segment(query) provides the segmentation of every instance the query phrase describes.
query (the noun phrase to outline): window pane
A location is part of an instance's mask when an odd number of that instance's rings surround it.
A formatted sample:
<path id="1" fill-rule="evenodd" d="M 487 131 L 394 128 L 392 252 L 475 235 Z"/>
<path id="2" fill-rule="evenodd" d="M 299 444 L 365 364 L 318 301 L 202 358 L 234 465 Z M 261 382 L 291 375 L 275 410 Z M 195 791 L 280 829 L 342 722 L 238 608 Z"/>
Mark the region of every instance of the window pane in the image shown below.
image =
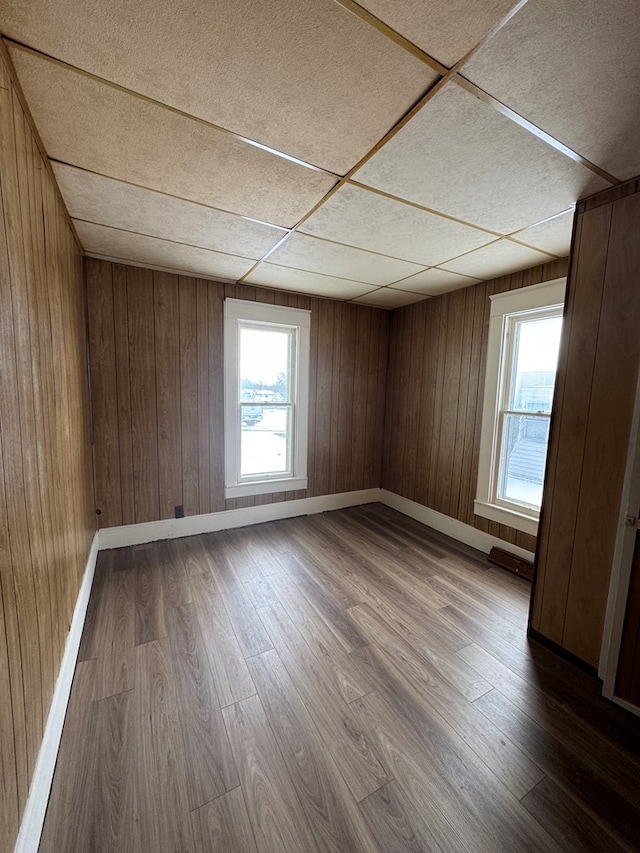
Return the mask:
<path id="1" fill-rule="evenodd" d="M 515 502 L 540 510 L 549 431 L 549 417 L 528 417 L 524 415 L 504 414 L 497 497 L 502 500 Z"/>
<path id="2" fill-rule="evenodd" d="M 514 361 L 509 392 L 508 408 L 520 411 L 530 411 L 550 413 L 551 409 L 562 321 L 561 317 L 547 317 L 547 318 L 516 321 L 513 325 L 514 343 L 513 353 Z"/>
<path id="3" fill-rule="evenodd" d="M 292 380 L 291 371 L 293 331 L 289 330 L 280 330 L 240 327 L 240 384 L 242 401 L 254 401 L 262 403 L 291 402 Z"/>
<path id="4" fill-rule="evenodd" d="M 291 424 L 292 408 L 288 406 L 260 406 L 241 404 L 241 477 L 249 477 L 257 475 L 282 474 L 291 473 Z"/>

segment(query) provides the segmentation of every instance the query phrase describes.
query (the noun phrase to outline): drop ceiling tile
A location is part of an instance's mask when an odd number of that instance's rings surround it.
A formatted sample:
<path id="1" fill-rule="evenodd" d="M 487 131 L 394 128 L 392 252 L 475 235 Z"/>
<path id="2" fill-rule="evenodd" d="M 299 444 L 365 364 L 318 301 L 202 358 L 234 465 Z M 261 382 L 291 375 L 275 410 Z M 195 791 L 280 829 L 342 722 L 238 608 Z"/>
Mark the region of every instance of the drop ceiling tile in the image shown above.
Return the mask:
<path id="1" fill-rule="evenodd" d="M 353 300 L 355 302 L 371 306 L 390 309 L 402 307 L 425 299 L 427 297 L 384 287 Z"/>
<path id="2" fill-rule="evenodd" d="M 236 215 L 226 213 L 112 179 L 63 164 L 54 162 L 53 168 L 67 208 L 73 218 L 199 247 L 255 259 L 261 258 L 287 232 L 283 229 L 251 221 Z"/>
<path id="3" fill-rule="evenodd" d="M 424 265 L 435 265 L 493 240 L 495 236 L 358 187 L 346 183 L 330 197 L 300 228 L 303 232 Z"/>
<path id="4" fill-rule="evenodd" d="M 464 68 L 465 76 L 586 158 L 620 179 L 630 178 L 640 173 L 640 112 L 637 108 L 640 74 L 638 47 L 640 40 L 640 16 L 636 0 L 530 0 L 514 17 Z"/>
<path id="5" fill-rule="evenodd" d="M 392 284 L 390 288 L 431 296 L 435 296 L 447 292 L 471 286 L 478 283 L 480 279 L 467 276 L 441 269 L 432 268 Z"/>
<path id="6" fill-rule="evenodd" d="M 332 187 L 336 180 L 326 174 L 297 164 L 240 141 L 233 136 L 133 96 L 23 50 L 10 47 L 10 52 L 36 124 L 50 157 L 115 178 L 278 225 L 292 226 Z"/>
<path id="7" fill-rule="evenodd" d="M 270 287 L 341 300 L 349 299 L 372 291 L 371 285 L 306 271 L 297 270 L 265 262 L 259 265 L 245 280 L 245 282 L 257 285 Z"/>
<path id="8" fill-rule="evenodd" d="M 282 265 L 366 283 L 370 284 L 383 285 L 419 271 L 420 265 L 375 254 L 313 237 L 295 233 L 288 239 L 269 257 L 269 261 Z"/>
<path id="9" fill-rule="evenodd" d="M 565 156 L 456 84 L 450 83 L 442 89 L 353 176 L 355 180 L 482 227 L 501 233 L 509 233 L 567 209 L 580 198 L 607 187 L 608 183 L 583 166 Z"/>
<path id="10" fill-rule="evenodd" d="M 536 250 L 525 247 L 506 239 L 502 239 L 458 258 L 443 265 L 443 269 L 486 280 L 551 261 L 551 257 Z"/>
<path id="11" fill-rule="evenodd" d="M 139 235 L 100 225 L 74 220 L 74 224 L 85 252 L 91 255 L 97 255 L 125 262 L 129 261 L 161 267 L 178 272 L 185 272 L 235 281 L 247 272 L 254 264 L 253 260 L 222 254 L 208 250 L 170 242 L 153 237 Z"/>
<path id="12" fill-rule="evenodd" d="M 133 4 L 95 3 L 90 0 L 29 0 L 4 0 L 1 26 L 5 34 L 70 64 L 281 151 L 341 174 L 351 168 L 394 124 L 437 77 L 432 70 L 389 39 L 332 0 L 280 0 L 276 3 L 261 3 L 251 0 L 205 3 L 198 0 L 138 0 Z"/>
<path id="13" fill-rule="evenodd" d="M 449 0 L 445 3 L 439 0 L 366 0 L 360 0 L 360 4 L 398 32 L 446 66 L 451 67 L 484 37 L 510 10 L 514 4 L 513 0 Z"/>
<path id="14" fill-rule="evenodd" d="M 561 257 L 569 255 L 570 248 L 574 215 L 574 211 L 572 210 L 561 215 L 532 226 L 514 234 L 514 238 L 532 247 L 546 251 Z"/>

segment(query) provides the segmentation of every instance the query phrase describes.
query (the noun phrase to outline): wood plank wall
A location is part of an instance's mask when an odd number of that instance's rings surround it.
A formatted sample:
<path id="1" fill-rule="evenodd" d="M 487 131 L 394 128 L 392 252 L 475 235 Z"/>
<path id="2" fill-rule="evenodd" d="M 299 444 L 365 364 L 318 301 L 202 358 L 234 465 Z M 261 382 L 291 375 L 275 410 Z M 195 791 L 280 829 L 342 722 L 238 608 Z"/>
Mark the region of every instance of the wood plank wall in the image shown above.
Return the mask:
<path id="1" fill-rule="evenodd" d="M 540 527 L 531 628 L 595 668 L 598 664 L 620 506 L 640 355 L 640 239 L 640 181 L 636 180 L 588 199 L 578 206 L 565 315 L 552 422 L 544 505 Z"/>
<path id="2" fill-rule="evenodd" d="M 0 850 L 13 850 L 27 796 L 95 526 L 89 426 L 85 306 L 81 256 L 65 210 L 20 99 L 5 50 L 0 52 Z"/>
<path id="3" fill-rule="evenodd" d="M 177 504 L 189 515 L 296 498 L 380 487 L 389 319 L 387 311 L 240 285 L 228 285 L 86 258 L 95 446 L 96 499 L 101 527 L 172 518 Z M 312 309 L 310 384 L 309 490 L 229 500 L 224 497 L 223 412 L 223 301 L 226 296 Z"/>
<path id="4" fill-rule="evenodd" d="M 473 504 L 476 492 L 486 353 L 490 305 L 489 295 L 566 276 L 567 261 L 561 260 L 452 292 L 392 312 L 388 381 L 386 431 L 384 447 L 383 488 L 531 551 L 535 550 L 535 537 L 474 515 Z"/>

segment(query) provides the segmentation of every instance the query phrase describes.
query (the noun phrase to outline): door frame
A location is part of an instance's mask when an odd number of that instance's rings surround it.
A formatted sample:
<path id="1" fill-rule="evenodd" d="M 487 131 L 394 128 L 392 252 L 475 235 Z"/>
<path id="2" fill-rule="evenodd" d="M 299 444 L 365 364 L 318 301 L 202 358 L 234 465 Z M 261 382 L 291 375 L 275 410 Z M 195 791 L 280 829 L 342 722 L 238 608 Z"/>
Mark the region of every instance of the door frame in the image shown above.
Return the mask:
<path id="1" fill-rule="evenodd" d="M 602 695 L 640 716 L 640 708 L 620 698 L 615 695 L 615 686 L 631 573 L 637 530 L 637 525 L 630 527 L 625 524 L 627 515 L 636 516 L 640 508 L 640 372 L 636 388 L 636 396 L 631 428 L 624 482 L 618 520 L 618 526 L 610 582 L 598 673 L 603 682 Z"/>

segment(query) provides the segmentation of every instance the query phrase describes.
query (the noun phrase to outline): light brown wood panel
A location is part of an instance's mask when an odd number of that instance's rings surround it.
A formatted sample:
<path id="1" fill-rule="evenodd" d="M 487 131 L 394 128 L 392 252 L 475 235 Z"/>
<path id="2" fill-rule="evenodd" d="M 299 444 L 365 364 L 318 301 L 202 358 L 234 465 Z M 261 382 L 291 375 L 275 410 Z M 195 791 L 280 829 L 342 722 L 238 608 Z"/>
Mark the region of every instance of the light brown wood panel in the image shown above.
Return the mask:
<path id="1" fill-rule="evenodd" d="M 100 453 L 95 453 L 94 464 L 98 481 L 105 484 L 100 496 L 101 524 L 105 526 L 117 526 L 123 524 L 122 495 L 120 484 L 119 409 L 113 402 L 118 400 L 118 387 L 116 371 L 104 369 L 116 363 L 114 329 L 114 297 L 112 281 L 112 267 L 91 265 L 87 272 L 87 287 L 88 315 L 90 319 L 90 359 L 92 364 L 102 366 L 97 370 L 92 395 L 92 411 L 94 422 L 100 425 Z"/>
<path id="2" fill-rule="evenodd" d="M 142 522 L 155 520 L 160 517 L 159 495 L 156 362 L 155 347 L 153 272 L 138 268 L 127 269 L 126 285 L 127 290 L 128 328 L 132 429 L 133 473 L 135 508 L 135 521 Z"/>
<path id="3" fill-rule="evenodd" d="M 610 205 L 598 208 L 587 220 L 580 216 L 577 223 L 575 251 L 568 285 L 563 333 L 559 358 L 552 430 L 548 456 L 548 469 L 542 516 L 539 529 L 540 541 L 537 559 L 538 566 L 533 607 L 533 627 L 555 642 L 561 643 L 564 624 L 565 606 L 575 534 L 578 498 L 584 458 L 584 449 L 597 341 L 601 295 L 604 278 L 611 213 Z"/>
<path id="4" fill-rule="evenodd" d="M 640 226 L 640 197 L 635 180 L 616 193 L 606 192 L 581 205 L 577 217 L 565 315 L 565 331 L 559 366 L 559 383 L 552 420 L 548 469 L 540 530 L 531 620 L 531 628 L 594 667 L 598 666 L 608 592 L 640 357 L 640 292 L 636 284 L 640 263 L 640 247 L 637 236 Z"/>
<path id="5" fill-rule="evenodd" d="M 174 517 L 174 508 L 182 504 L 186 516 L 318 495 L 380 487 L 389 320 L 387 311 L 246 286 L 219 283 L 85 259 L 89 303 L 92 391 L 95 399 L 94 416 L 97 503 L 101 527 Z M 308 490 L 224 500 L 223 388 L 223 313 L 225 296 L 312 310 L 308 472 Z"/>
<path id="6" fill-rule="evenodd" d="M 13 849 L 34 769 L 95 525 L 89 421 L 84 287 L 80 249 L 22 97 L 4 46 L 0 46 L 0 365 L 0 564 L 0 647 L 0 757 L 1 771 L 0 849 Z"/>
<path id="7" fill-rule="evenodd" d="M 172 517 L 177 505 L 183 505 L 182 474 L 184 468 L 182 458 L 180 359 L 175 357 L 180 351 L 179 296 L 179 276 L 154 271 L 154 308 L 153 312 L 155 328 L 156 406 L 158 429 L 158 463 L 159 509 L 161 518 Z M 186 408 L 191 410 L 192 400 L 186 400 Z"/>
<path id="8" fill-rule="evenodd" d="M 382 487 L 483 530 L 489 530 L 503 539 L 530 550 L 535 549 L 535 538 L 500 525 L 492 525 L 473 513 L 479 454 L 479 438 L 490 303 L 490 294 L 558 278 L 566 274 L 567 262 L 561 260 L 443 295 L 392 312 L 386 402 L 386 421 Z"/>

